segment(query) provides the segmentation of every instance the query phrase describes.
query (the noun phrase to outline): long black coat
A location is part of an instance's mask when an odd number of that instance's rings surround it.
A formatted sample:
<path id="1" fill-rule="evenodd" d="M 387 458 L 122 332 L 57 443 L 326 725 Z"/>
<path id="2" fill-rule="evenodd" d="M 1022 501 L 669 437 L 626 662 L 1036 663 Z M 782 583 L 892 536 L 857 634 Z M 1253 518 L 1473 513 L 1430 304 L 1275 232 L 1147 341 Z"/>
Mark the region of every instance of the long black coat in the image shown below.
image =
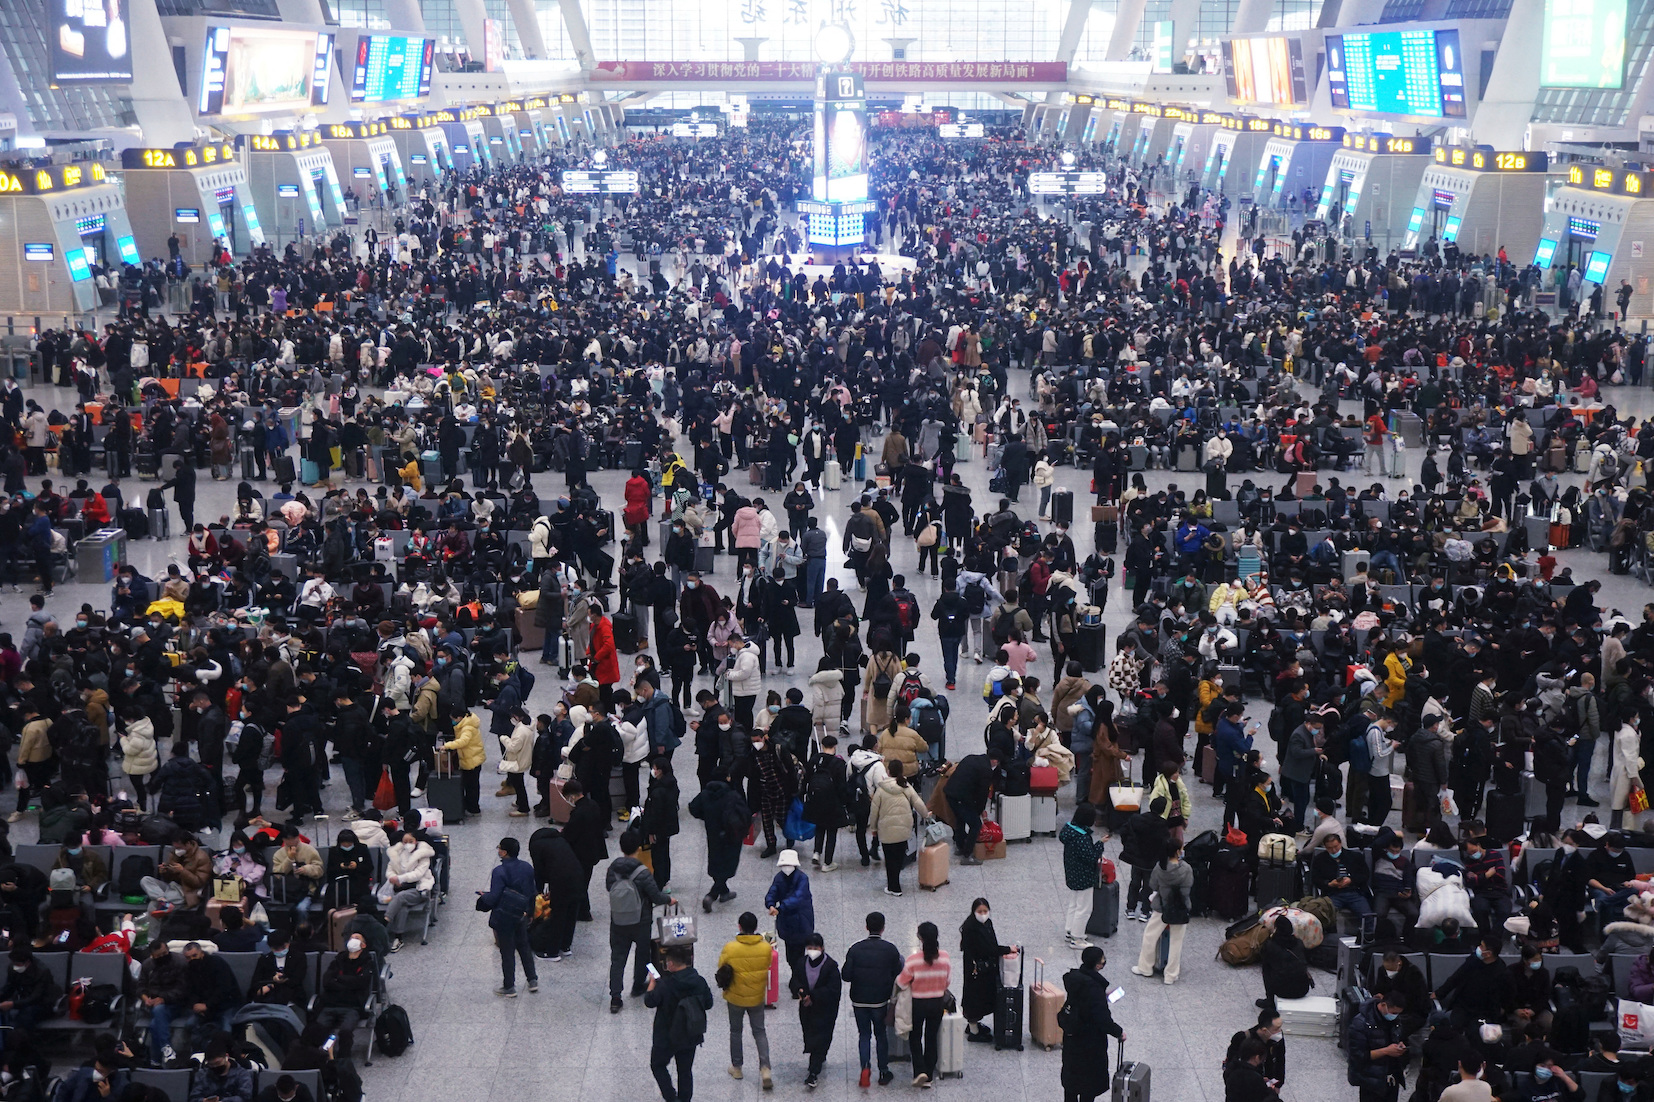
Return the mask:
<path id="1" fill-rule="evenodd" d="M 1066 1092 L 1086 1097 L 1102 1096 L 1109 1092 L 1112 1069 L 1108 1054 L 1108 1037 L 1122 1038 L 1123 1030 L 1112 1018 L 1108 1000 L 1108 982 L 1102 974 L 1094 970 L 1076 968 L 1063 975 L 1071 1019 L 1065 1031 L 1061 1083 Z"/>
<path id="2" fill-rule="evenodd" d="M 973 912 L 961 928 L 961 950 L 964 976 L 961 1005 L 963 1015 L 968 1022 L 975 1022 L 992 1013 L 1000 984 L 1000 959 L 1011 947 L 999 943 L 992 921 L 978 922 Z"/>
<path id="3" fill-rule="evenodd" d="M 550 826 L 537 829 L 530 837 L 528 845 L 529 856 L 538 885 L 543 888 L 549 887 L 554 897 L 561 893 L 576 891 L 584 876 L 583 866 L 569 843 L 560 830 Z"/>
<path id="4" fill-rule="evenodd" d="M 799 1015 L 805 1053 L 822 1056 L 827 1054 L 833 1041 L 842 991 L 842 980 L 839 967 L 832 957 L 824 953 L 816 983 L 812 988 L 808 983 L 804 959 L 795 969 L 789 982 L 789 989 L 799 1000 Z M 808 1005 L 803 1000 L 803 996 L 810 996 Z"/>
<path id="5" fill-rule="evenodd" d="M 727 879 L 734 876 L 738 869 L 744 837 L 732 839 L 726 825 L 729 819 L 737 817 L 727 813 L 738 812 L 750 819 L 749 805 L 737 790 L 724 781 L 714 780 L 705 786 L 690 802 L 689 811 L 693 817 L 703 820 L 706 829 L 708 874 L 715 879 Z"/>
<path id="6" fill-rule="evenodd" d="M 821 829 L 833 830 L 847 825 L 849 819 L 847 808 L 853 795 L 848 779 L 848 763 L 844 758 L 818 752 L 809 765 L 802 794 L 804 802 L 803 818 Z M 815 781 L 817 773 L 823 771 L 831 778 L 831 786 Z"/>

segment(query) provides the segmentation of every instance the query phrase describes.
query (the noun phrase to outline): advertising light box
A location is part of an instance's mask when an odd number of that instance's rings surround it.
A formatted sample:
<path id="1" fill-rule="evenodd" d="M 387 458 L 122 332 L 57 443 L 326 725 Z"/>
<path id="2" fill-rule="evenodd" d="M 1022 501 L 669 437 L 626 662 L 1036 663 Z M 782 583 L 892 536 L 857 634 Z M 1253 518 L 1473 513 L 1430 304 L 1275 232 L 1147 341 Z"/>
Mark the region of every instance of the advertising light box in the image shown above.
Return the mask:
<path id="1" fill-rule="evenodd" d="M 1546 87 L 1593 88 L 1617 89 L 1623 87 L 1627 22 L 1627 0 L 1544 0 L 1539 84 Z"/>
<path id="2" fill-rule="evenodd" d="M 1236 103 L 1286 106 L 1307 103 L 1308 96 L 1301 44 L 1297 38 L 1272 36 L 1234 39 L 1224 44 L 1226 84 L 1230 99 Z"/>
<path id="3" fill-rule="evenodd" d="M 48 21 L 47 32 L 50 56 L 51 82 L 55 85 L 109 83 L 130 83 L 133 78 L 130 38 L 122 0 L 48 0 Z"/>
<path id="4" fill-rule="evenodd" d="M 333 38 L 331 34 L 271 27 L 218 26 L 208 27 L 198 108 L 201 115 L 243 116 L 304 112 L 327 103 Z"/>

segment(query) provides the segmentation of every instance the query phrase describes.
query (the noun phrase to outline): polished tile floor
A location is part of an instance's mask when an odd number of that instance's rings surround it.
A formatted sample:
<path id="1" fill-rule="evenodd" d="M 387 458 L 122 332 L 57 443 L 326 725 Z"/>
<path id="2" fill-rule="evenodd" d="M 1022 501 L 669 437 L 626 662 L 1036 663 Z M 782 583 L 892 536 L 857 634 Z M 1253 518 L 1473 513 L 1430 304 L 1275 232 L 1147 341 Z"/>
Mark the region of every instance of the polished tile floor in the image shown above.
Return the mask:
<path id="1" fill-rule="evenodd" d="M 593 893 L 597 923 L 580 926 L 572 961 L 541 964 L 541 991 L 512 1000 L 495 998 L 499 964 L 484 920 L 469 904 L 485 885 L 502 834 L 526 840 L 538 822 L 507 817 L 508 800 L 494 798 L 485 782 L 484 815 L 452 829 L 456 857 L 450 898 L 428 947 L 412 943 L 393 958 L 392 999 L 407 1008 L 418 1043 L 406 1054 L 363 1070 L 373 1099 L 477 1099 L 518 1090 L 588 1102 L 650 1098 L 648 1010 L 633 1004 L 614 1017 L 607 1012 L 606 897 Z M 955 866 L 951 883 L 933 894 L 909 887 L 900 900 L 885 896 L 882 870 L 844 861 L 837 872 L 810 874 L 818 926 L 834 956 L 861 935 L 864 914 L 883 910 L 898 945 L 912 946 L 917 922 L 934 920 L 951 948 L 976 895 L 992 901 L 997 931 L 1045 962 L 1054 981 L 1078 959 L 1064 944 L 1061 848 L 1048 838 L 1010 847 L 1008 859 L 970 868 Z M 1171 987 L 1130 974 L 1143 927 L 1127 921 L 1107 947 L 1109 978 L 1126 989 L 1114 1010 L 1127 1035 L 1127 1055 L 1152 1064 L 1154 1098 L 1172 1102 L 1222 1099 L 1221 1060 L 1231 1033 L 1252 1024 L 1261 984 L 1256 968 L 1234 969 L 1215 959 L 1223 923 L 1200 918 L 1186 936 L 1181 982 Z M 943 1081 L 937 1090 L 983 1097 L 1050 1100 L 1059 1094 L 1060 1055 L 1030 1045 L 1023 1052 L 995 1052 L 988 1046 L 968 1045 L 964 1082 Z M 1290 1039 L 1285 1097 L 1296 1102 L 1348 1097 L 1340 1052 L 1331 1040 Z M 748 849 L 733 885 L 740 900 L 703 919 L 700 934 L 706 973 L 741 909 L 759 906 L 774 869 Z M 716 1012 L 697 1067 L 700 1098 L 753 1098 L 761 1090 L 755 1074 L 738 1083 L 726 1076 L 726 1018 Z M 778 1094 L 802 1096 L 805 1059 L 790 1002 L 769 1016 Z M 982 670 L 967 661 L 953 703 L 948 746 L 957 755 L 979 748 L 986 708 L 975 690 Z M 1602 576 L 1604 605 L 1635 613 L 1653 594 L 1634 578 L 1606 574 L 1601 557 L 1578 551 L 1559 556 L 1579 576 Z M 827 1072 L 815 1094 L 831 1099 L 858 1094 L 853 1022 L 846 1004 Z M 686 815 L 674 852 L 677 893 L 694 900 L 706 890 L 701 824 Z M 182 558 L 182 540 L 133 542 L 130 557 L 151 577 Z M 83 601 L 106 608 L 108 587 L 78 582 L 60 587 L 47 607 L 65 617 Z M 911 541 L 899 539 L 892 558 L 928 611 L 938 583 L 914 572 L 918 555 Z M 793 672 L 771 670 L 765 688 L 804 686 L 821 648 L 806 634 Z M 232 511 L 233 483 L 201 482 L 197 515 L 209 518 Z M 819 516 L 836 541 L 853 492 L 823 492 Z M 24 594 L 0 597 L 0 629 L 20 633 L 28 611 Z M 1654 412 L 1649 392 L 1611 388 L 1622 415 Z M 532 710 L 543 711 L 562 689 L 552 671 L 538 667 Z M 981 508 L 990 506 L 981 454 L 960 467 Z M 1216 825 L 1221 809 L 1196 785 L 1195 831 Z M 1089 473 L 1060 467 L 1058 485 L 1072 489 L 1083 516 Z M 1156 471 L 1147 476 L 1151 490 L 1176 482 L 1192 491 L 1202 476 Z M 940 676 L 940 649 L 933 634 L 920 633 L 924 668 Z M 597 489 L 617 501 L 625 473 L 605 470 L 592 478 Z M 1126 623 L 1127 604 L 1116 592 L 1106 614 L 1110 640 Z M 695 787 L 692 753 L 687 747 L 677 754 L 686 801 Z M 73 408 L 70 390 L 35 390 L 45 407 Z M 720 589 L 733 583 L 732 560 L 720 558 L 711 582 Z M 1081 522 L 1073 532 L 1082 558 L 1091 551 L 1090 525 Z M 561 475 L 540 475 L 536 486 L 546 497 L 562 489 Z M 341 783 L 326 790 L 330 810 L 343 810 L 344 788 Z M 1049 659 L 1041 657 L 1042 698 L 1049 701 Z M 1032 517 L 1038 492 L 1028 489 L 1020 509 Z M 1333 995 L 1331 975 L 1318 974 L 1322 994 Z M 842 584 L 854 591 L 854 578 L 835 565 Z M 17 840 L 33 838 L 30 825 L 19 824 Z M 1065 816 L 1073 798 L 1065 789 L 1060 805 Z M 1253 705 L 1252 718 L 1266 719 L 1262 705 Z M 902 1079 L 889 1092 L 910 1090 Z M 1408 454 L 1414 473 L 1421 455 Z"/>

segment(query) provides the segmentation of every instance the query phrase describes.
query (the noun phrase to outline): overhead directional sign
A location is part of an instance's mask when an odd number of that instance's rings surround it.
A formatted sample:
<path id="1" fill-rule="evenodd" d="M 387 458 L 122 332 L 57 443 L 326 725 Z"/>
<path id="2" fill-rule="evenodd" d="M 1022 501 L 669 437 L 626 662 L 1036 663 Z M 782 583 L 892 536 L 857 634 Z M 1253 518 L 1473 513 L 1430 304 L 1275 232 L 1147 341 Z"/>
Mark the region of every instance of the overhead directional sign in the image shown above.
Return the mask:
<path id="1" fill-rule="evenodd" d="M 1103 193 L 1107 189 L 1106 174 L 1101 171 L 1069 171 L 1065 172 L 1032 172 L 1029 177 L 1029 190 L 1033 195 L 1082 195 Z"/>

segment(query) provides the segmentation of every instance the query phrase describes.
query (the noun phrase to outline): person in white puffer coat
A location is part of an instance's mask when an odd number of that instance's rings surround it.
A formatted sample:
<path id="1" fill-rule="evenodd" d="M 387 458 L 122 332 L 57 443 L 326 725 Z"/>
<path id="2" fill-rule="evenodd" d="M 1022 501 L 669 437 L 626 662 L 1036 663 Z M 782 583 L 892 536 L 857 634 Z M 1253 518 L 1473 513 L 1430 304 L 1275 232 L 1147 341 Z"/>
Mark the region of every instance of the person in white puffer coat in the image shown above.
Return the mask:
<path id="1" fill-rule="evenodd" d="M 622 744 L 622 774 L 626 802 L 619 814 L 622 821 L 630 820 L 632 808 L 641 808 L 640 770 L 651 750 L 646 720 L 641 711 L 635 710 L 628 694 L 623 690 L 616 694 L 614 713 L 621 715 L 635 715 L 635 720 L 623 719 L 615 725 Z"/>
<path id="2" fill-rule="evenodd" d="M 535 733 L 531 717 L 525 708 L 519 707 L 513 710 L 511 717 L 513 727 L 510 733 L 500 735 L 501 757 L 498 769 L 503 774 L 515 797 L 515 805 L 509 813 L 510 817 L 527 817 L 530 813 L 525 777 L 531 765 Z"/>
<path id="3" fill-rule="evenodd" d="M 131 783 L 136 804 L 141 808 L 147 809 L 148 805 L 144 782 L 157 771 L 159 764 L 153 723 L 151 719 L 135 708 L 137 716 L 127 716 L 126 729 L 120 740 L 120 744 L 123 755 L 123 770 Z"/>
<path id="4" fill-rule="evenodd" d="M 385 918 L 392 941 L 390 951 L 395 954 L 403 945 L 407 912 L 428 901 L 428 894 L 435 886 L 435 877 L 432 869 L 435 853 L 429 844 L 416 838 L 412 831 L 402 833 L 400 841 L 388 849 L 386 883 L 394 892 L 385 908 Z"/>

